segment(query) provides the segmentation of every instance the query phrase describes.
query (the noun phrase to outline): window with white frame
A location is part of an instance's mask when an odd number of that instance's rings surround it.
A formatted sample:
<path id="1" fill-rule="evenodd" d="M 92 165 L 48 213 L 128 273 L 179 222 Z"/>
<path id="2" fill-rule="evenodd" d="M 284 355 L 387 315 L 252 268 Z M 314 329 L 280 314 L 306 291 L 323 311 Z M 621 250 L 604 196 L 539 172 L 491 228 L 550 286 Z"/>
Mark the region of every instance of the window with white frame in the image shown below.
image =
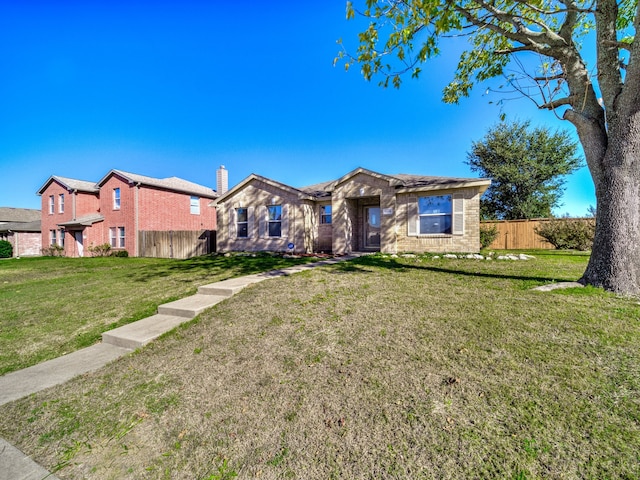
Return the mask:
<path id="1" fill-rule="evenodd" d="M 330 205 L 321 205 L 320 208 L 320 223 L 323 224 L 331 224 L 332 222 L 332 206 Z"/>
<path id="2" fill-rule="evenodd" d="M 267 207 L 268 209 L 268 237 L 280 237 L 282 230 L 282 205 L 271 205 Z"/>
<path id="3" fill-rule="evenodd" d="M 50 195 L 49 198 L 49 214 L 53 214 L 55 210 L 55 199 L 53 195 Z"/>
<path id="4" fill-rule="evenodd" d="M 120 190 L 120 188 L 114 188 L 113 191 L 113 209 L 115 210 L 119 210 L 121 205 Z"/>
<path id="5" fill-rule="evenodd" d="M 433 195 L 431 196 L 418 197 L 419 234 L 452 234 L 452 195 Z"/>
<path id="6" fill-rule="evenodd" d="M 190 199 L 190 213 L 193 214 L 199 215 L 200 213 L 200 197 L 196 196 L 191 196 Z"/>
<path id="7" fill-rule="evenodd" d="M 57 232 L 54 228 L 53 230 L 50 230 L 50 245 L 57 245 Z"/>
<path id="8" fill-rule="evenodd" d="M 116 229 L 115 227 L 111 227 L 110 229 L 109 227 L 109 243 L 112 248 L 116 248 L 117 245 L 116 240 Z"/>
<path id="9" fill-rule="evenodd" d="M 237 238 L 248 238 L 248 208 L 236 208 L 236 234 Z"/>
<path id="10" fill-rule="evenodd" d="M 64 247 L 65 239 L 65 231 L 64 229 L 60 229 L 59 232 L 59 245 L 62 247 Z"/>
<path id="11" fill-rule="evenodd" d="M 125 246 L 125 227 L 118 227 L 118 247 L 120 248 L 124 248 Z"/>
<path id="12" fill-rule="evenodd" d="M 64 213 L 64 194 L 59 194 L 59 206 L 58 204 L 59 209 L 59 213 Z"/>

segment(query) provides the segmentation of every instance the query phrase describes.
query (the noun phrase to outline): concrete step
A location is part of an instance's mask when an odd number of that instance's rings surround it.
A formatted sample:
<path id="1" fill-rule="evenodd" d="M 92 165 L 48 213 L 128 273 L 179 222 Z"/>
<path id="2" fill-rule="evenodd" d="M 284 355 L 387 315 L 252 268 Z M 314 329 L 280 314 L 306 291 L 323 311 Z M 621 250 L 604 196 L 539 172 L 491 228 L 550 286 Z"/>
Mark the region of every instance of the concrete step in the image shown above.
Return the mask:
<path id="1" fill-rule="evenodd" d="M 207 309 L 228 298 L 228 295 L 217 295 L 213 294 L 209 295 L 197 294 L 176 301 L 161 305 L 158 308 L 158 314 L 183 317 L 188 319 L 193 318 Z"/>
<path id="2" fill-rule="evenodd" d="M 189 319 L 182 316 L 164 315 L 158 314 L 138 321 L 103 333 L 102 338 L 103 343 L 113 345 L 124 348 L 135 349 L 145 345 L 166 332 L 189 320 Z"/>
<path id="3" fill-rule="evenodd" d="M 265 278 L 259 278 L 256 276 L 249 276 L 238 278 L 234 278 L 206 285 L 198 287 L 198 293 L 204 295 L 220 295 L 228 297 L 232 296 L 248 286 L 263 280 Z"/>

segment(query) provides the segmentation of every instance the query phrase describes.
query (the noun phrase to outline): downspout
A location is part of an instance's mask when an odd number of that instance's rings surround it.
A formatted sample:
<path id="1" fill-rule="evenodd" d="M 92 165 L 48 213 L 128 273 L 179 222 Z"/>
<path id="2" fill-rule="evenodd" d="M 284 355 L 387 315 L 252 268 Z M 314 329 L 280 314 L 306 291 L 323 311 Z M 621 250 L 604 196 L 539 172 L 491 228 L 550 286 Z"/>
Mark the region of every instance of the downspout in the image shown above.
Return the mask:
<path id="1" fill-rule="evenodd" d="M 134 198 L 134 204 L 135 208 L 134 213 L 134 246 L 135 244 L 134 252 L 134 256 L 137 257 L 139 256 L 139 248 L 138 243 L 139 237 L 138 233 L 139 229 L 139 194 L 140 182 L 135 183 Z"/>
<path id="2" fill-rule="evenodd" d="M 72 220 L 76 221 L 76 203 L 77 189 L 75 189 L 70 192 L 72 195 Z"/>

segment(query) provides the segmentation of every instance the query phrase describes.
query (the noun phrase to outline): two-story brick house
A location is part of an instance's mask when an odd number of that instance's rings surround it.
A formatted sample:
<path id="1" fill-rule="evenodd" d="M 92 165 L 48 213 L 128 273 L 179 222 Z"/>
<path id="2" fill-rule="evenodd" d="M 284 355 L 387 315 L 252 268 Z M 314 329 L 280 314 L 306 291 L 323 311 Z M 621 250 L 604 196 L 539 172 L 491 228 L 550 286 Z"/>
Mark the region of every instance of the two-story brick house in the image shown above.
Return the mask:
<path id="1" fill-rule="evenodd" d="M 55 176 L 50 177 L 38 192 L 42 199 L 42 245 L 58 245 L 62 247 L 66 256 L 78 257 L 86 255 L 86 247 L 108 244 L 115 250 L 127 250 L 130 255 L 139 256 L 139 233 L 143 231 L 216 231 L 216 209 L 207 205 L 218 196 L 213 189 L 175 177 L 159 179 L 112 169 L 98 183 Z"/>

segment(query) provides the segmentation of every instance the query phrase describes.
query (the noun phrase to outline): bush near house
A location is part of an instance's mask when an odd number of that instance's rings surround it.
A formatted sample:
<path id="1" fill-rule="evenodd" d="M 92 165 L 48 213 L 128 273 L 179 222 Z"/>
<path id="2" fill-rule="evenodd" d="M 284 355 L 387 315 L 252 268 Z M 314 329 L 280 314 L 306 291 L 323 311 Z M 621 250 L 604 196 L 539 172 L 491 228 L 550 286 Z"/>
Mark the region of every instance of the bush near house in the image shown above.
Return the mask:
<path id="1" fill-rule="evenodd" d="M 489 247 L 498 236 L 499 232 L 497 227 L 494 223 L 494 225 L 488 226 L 480 225 L 480 239 L 481 249 L 485 249 Z"/>
<path id="2" fill-rule="evenodd" d="M 13 253 L 13 248 L 10 242 L 6 240 L 0 240 L 0 258 L 8 258 L 12 257 Z"/>
<path id="3" fill-rule="evenodd" d="M 557 249 L 573 249 L 583 251 L 590 250 L 592 246 L 595 233 L 595 219 L 584 219 L 558 218 L 545 223 L 534 229 L 536 233 L 553 245 Z"/>
<path id="4" fill-rule="evenodd" d="M 42 255 L 46 257 L 61 257 L 65 256 L 64 249 L 65 248 L 59 245 L 50 245 L 42 248 Z"/>

